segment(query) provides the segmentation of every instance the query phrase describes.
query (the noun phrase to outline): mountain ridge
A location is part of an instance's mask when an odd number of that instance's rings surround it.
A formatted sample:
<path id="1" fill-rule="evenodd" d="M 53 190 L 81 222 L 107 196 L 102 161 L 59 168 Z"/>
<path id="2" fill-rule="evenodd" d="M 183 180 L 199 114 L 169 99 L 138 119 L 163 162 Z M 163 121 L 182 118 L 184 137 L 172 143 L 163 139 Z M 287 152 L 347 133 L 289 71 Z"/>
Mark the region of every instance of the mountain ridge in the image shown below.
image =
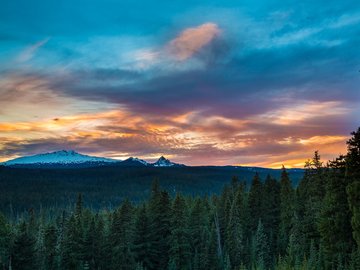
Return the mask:
<path id="1" fill-rule="evenodd" d="M 231 168 L 235 169 L 238 168 L 245 169 L 250 171 L 275 170 L 270 168 L 250 166 L 227 165 L 223 166 L 210 165 L 192 166 L 173 162 L 163 156 L 161 156 L 156 162 L 148 162 L 142 159 L 135 157 L 130 157 L 124 160 L 120 160 L 103 157 L 94 156 L 82 154 L 72 150 L 60 150 L 56 151 L 20 157 L 0 163 L 0 166 L 10 167 L 51 168 L 77 168 L 92 167 L 109 166 L 132 167 L 150 167 L 161 168 L 170 167 L 175 168 L 188 167 L 221 168 Z M 295 171 L 303 171 L 303 168 L 289 168 L 286 170 Z"/>
<path id="2" fill-rule="evenodd" d="M 168 159 L 163 156 L 160 157 L 156 162 L 152 163 L 146 161 L 135 157 L 131 157 L 125 160 L 120 160 L 102 157 L 81 154 L 73 150 L 59 150 L 57 151 L 37 154 L 28 156 L 24 156 L 13 159 L 0 163 L 0 165 L 6 166 L 23 167 L 29 166 L 44 167 L 57 167 L 61 166 L 66 167 L 75 167 L 77 166 L 82 167 L 86 167 L 108 165 L 135 166 L 160 167 L 181 167 L 187 165 L 172 162 Z"/>

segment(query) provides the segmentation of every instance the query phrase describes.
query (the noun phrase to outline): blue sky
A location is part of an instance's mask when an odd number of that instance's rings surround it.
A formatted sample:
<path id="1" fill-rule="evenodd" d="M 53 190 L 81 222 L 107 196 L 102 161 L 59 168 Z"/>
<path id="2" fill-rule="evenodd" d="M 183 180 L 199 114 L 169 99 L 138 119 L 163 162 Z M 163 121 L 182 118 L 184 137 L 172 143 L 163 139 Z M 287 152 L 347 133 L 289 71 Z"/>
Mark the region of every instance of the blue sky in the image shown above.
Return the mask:
<path id="1" fill-rule="evenodd" d="M 360 5 L 355 1 L 280 1 L 203 1 L 14 1 L 2 0 L 0 12 L 0 113 L 0 155 L 3 160 L 21 155 L 68 148 L 91 154 L 98 154 L 121 159 L 130 156 L 138 156 L 150 160 L 162 154 L 180 162 L 195 164 L 241 164 L 277 167 L 283 164 L 298 167 L 317 149 L 325 158 L 333 158 L 345 150 L 345 142 L 350 132 L 359 126 L 360 104 Z"/>

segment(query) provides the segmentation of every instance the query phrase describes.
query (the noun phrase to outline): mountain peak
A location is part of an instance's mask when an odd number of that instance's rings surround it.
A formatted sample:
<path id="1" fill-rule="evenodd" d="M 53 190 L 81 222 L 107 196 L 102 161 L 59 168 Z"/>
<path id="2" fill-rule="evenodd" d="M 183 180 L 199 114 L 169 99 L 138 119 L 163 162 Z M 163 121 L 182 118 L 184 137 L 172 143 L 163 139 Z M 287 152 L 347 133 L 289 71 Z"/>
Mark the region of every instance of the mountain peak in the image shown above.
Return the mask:
<path id="1" fill-rule="evenodd" d="M 176 167 L 180 166 L 184 166 L 183 164 L 179 164 L 171 162 L 168 158 L 167 160 L 164 156 L 162 156 L 154 163 L 153 164 L 154 167 L 171 167 L 175 166 Z"/>
<path id="2" fill-rule="evenodd" d="M 121 166 L 130 166 L 169 167 L 181 167 L 185 166 L 185 165 L 172 162 L 168 159 L 162 156 L 154 163 L 149 163 L 144 160 L 134 157 L 130 157 L 123 161 L 108 158 L 86 155 L 82 154 L 70 149 L 68 150 L 61 150 L 16 158 L 5 162 L 0 164 L 7 166 L 31 166 L 54 167 L 74 167 L 95 166 L 112 163 L 116 163 Z"/>
<path id="3" fill-rule="evenodd" d="M 123 161 L 122 164 L 125 165 L 142 165 L 147 166 L 150 164 L 144 160 L 134 157 L 129 157 L 129 158 Z"/>
<path id="4" fill-rule="evenodd" d="M 67 155 L 82 155 L 77 152 L 73 150 L 59 150 L 57 151 L 52 152 L 48 153 L 45 154 L 52 154 Z"/>
<path id="5" fill-rule="evenodd" d="M 117 162 L 117 160 L 106 158 L 92 156 L 86 155 L 81 154 L 73 150 L 60 150 L 51 152 L 16 158 L 5 162 L 4 165 L 8 165 L 10 166 L 14 165 L 49 164 L 67 165 L 72 164 L 95 163 L 113 162 Z"/>

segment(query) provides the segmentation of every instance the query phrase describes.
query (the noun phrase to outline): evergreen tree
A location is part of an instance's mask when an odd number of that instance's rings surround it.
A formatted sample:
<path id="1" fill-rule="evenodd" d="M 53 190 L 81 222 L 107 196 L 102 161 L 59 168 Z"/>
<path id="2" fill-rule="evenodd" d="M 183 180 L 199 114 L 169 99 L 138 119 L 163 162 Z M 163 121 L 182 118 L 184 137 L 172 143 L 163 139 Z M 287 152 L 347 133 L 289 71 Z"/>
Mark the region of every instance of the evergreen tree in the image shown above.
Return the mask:
<path id="1" fill-rule="evenodd" d="M 89 269 L 97 269 L 98 264 L 97 257 L 98 252 L 100 252 L 99 248 L 100 242 L 100 241 L 97 229 L 96 231 L 96 226 L 95 219 L 91 217 L 91 221 L 87 230 L 85 234 L 84 241 L 84 261 L 87 265 Z"/>
<path id="2" fill-rule="evenodd" d="M 204 270 L 209 269 L 210 265 L 210 261 L 208 255 L 210 237 L 210 222 L 209 213 L 205 210 L 207 210 L 207 200 L 205 199 L 196 198 L 191 209 L 188 223 L 189 237 L 189 241 L 191 249 L 191 254 L 195 254 L 193 257 L 193 269 Z"/>
<path id="3" fill-rule="evenodd" d="M 244 190 L 242 188 L 238 188 L 231 208 L 229 221 L 226 232 L 226 251 L 232 266 L 237 269 L 241 264 L 247 261 L 245 249 L 244 225 L 245 217 L 246 212 L 245 207 Z"/>
<path id="4" fill-rule="evenodd" d="M 263 191 L 263 212 L 262 221 L 264 229 L 268 239 L 270 251 L 271 254 L 278 254 L 278 249 L 277 244 L 278 240 L 277 237 L 279 232 L 280 216 L 280 185 L 278 181 L 273 179 L 269 174 L 265 181 Z"/>
<path id="5" fill-rule="evenodd" d="M 33 236 L 29 233 L 27 225 L 25 222 L 22 222 L 19 227 L 19 230 L 15 238 L 12 254 L 12 265 L 13 269 L 32 270 L 37 268 L 36 264 L 35 249 L 35 240 Z"/>
<path id="6" fill-rule="evenodd" d="M 83 194 L 79 193 L 77 199 L 75 210 L 75 215 L 77 219 L 80 219 L 82 215 L 83 209 L 83 200 L 82 195 Z"/>
<path id="7" fill-rule="evenodd" d="M 207 238 L 208 240 L 206 245 L 204 254 L 207 254 L 206 259 L 206 260 L 203 266 L 203 270 L 218 270 L 220 265 L 220 261 L 223 258 L 219 256 L 218 249 L 217 232 L 216 234 L 215 224 L 211 224 L 209 232 L 206 232 L 208 236 Z"/>
<path id="8" fill-rule="evenodd" d="M 172 212 L 171 224 L 170 247 L 170 254 L 171 262 L 176 265 L 176 269 L 180 270 L 184 270 L 188 269 L 191 264 L 190 261 L 190 256 L 189 233 L 187 227 L 186 206 L 184 198 L 181 195 L 177 194 L 173 203 Z"/>
<path id="9" fill-rule="evenodd" d="M 64 231 L 64 235 L 61 247 L 62 251 L 62 257 L 61 264 L 64 269 L 75 270 L 80 269 L 82 264 L 82 256 L 81 252 L 83 249 L 83 241 L 80 229 L 78 225 L 74 215 L 73 214 L 66 223 L 66 230 Z"/>
<path id="10" fill-rule="evenodd" d="M 152 269 L 153 267 L 150 255 L 150 227 L 148 215 L 146 205 L 142 204 L 137 212 L 135 224 L 134 250 L 136 261 L 143 267 L 147 269 Z"/>
<path id="11" fill-rule="evenodd" d="M 348 205 L 346 190 L 347 182 L 344 176 L 344 168 L 342 168 L 338 165 L 334 165 L 333 161 L 327 176 L 326 189 L 326 194 L 322 205 L 321 214 L 318 222 L 322 245 L 326 258 L 329 263 L 328 267 L 331 269 L 337 267 L 336 262 L 339 258 L 345 258 L 351 253 L 352 247 L 352 243 L 351 226 L 350 222 L 351 216 Z"/>
<path id="12" fill-rule="evenodd" d="M 290 232 L 288 245 L 287 250 L 287 254 L 286 261 L 288 266 L 295 267 L 299 267 L 300 264 L 305 255 L 306 251 L 304 235 L 302 230 L 304 229 L 303 218 L 303 207 L 304 205 L 302 201 L 302 197 L 297 194 L 295 196 L 295 202 L 294 209 L 295 211 L 292 220 L 292 226 Z M 310 245 L 315 242 L 312 240 L 309 246 L 310 250 Z"/>
<path id="13" fill-rule="evenodd" d="M 360 181 L 356 181 L 351 184 L 347 187 L 348 200 L 350 208 L 352 215 L 351 221 L 353 236 L 357 244 L 358 248 L 360 248 Z"/>
<path id="14" fill-rule="evenodd" d="M 270 267 L 271 263 L 270 249 L 269 246 L 268 239 L 264 230 L 261 220 L 259 220 L 259 221 L 256 233 L 254 239 L 254 249 L 255 261 L 260 269 L 267 269 Z"/>
<path id="15" fill-rule="evenodd" d="M 360 126 L 357 131 L 351 133 L 352 136 L 348 142 L 347 141 L 348 151 L 346 157 L 346 174 L 345 176 L 349 184 L 347 188 L 348 200 L 349 206 L 352 216 L 351 221 L 353 236 L 357 244 L 358 248 L 360 248 Z"/>
<path id="16" fill-rule="evenodd" d="M 56 227 L 52 224 L 50 224 L 46 227 L 45 232 L 44 238 L 45 258 L 45 269 L 50 270 L 54 270 L 57 268 L 56 259 L 57 254 L 56 250 L 57 238 L 57 232 Z"/>
<path id="17" fill-rule="evenodd" d="M 288 246 L 289 238 L 292 222 L 291 222 L 294 212 L 293 206 L 294 204 L 294 193 L 291 181 L 287 172 L 283 165 L 281 174 L 280 185 L 280 222 L 279 227 L 278 246 L 280 254 L 283 255 L 285 254 L 287 246 Z"/>
<path id="18" fill-rule="evenodd" d="M 1 212 L 0 214 L 0 268 L 5 269 L 6 269 L 7 265 L 9 265 L 9 261 L 11 244 L 11 229 L 10 225 L 3 214 Z"/>
<path id="19" fill-rule="evenodd" d="M 134 255 L 132 251 L 133 247 L 134 232 L 133 211 L 132 206 L 128 200 L 125 200 L 122 204 L 120 208 L 115 211 L 112 225 L 111 230 L 112 259 L 111 261 L 112 269 L 117 270 L 133 270 L 136 266 Z"/>
<path id="20" fill-rule="evenodd" d="M 263 196 L 263 185 L 261 181 L 258 173 L 256 173 L 252 181 L 252 182 L 248 198 L 248 202 L 249 212 L 251 213 L 250 228 L 252 232 L 256 232 L 259 222 L 263 215 L 263 204 L 262 200 Z"/>
<path id="21" fill-rule="evenodd" d="M 301 203 L 297 205 L 301 208 L 301 210 L 297 209 L 297 215 L 302 219 L 301 223 L 302 227 L 301 230 L 303 234 L 304 243 L 303 250 L 308 251 L 310 247 L 311 240 L 315 240 L 315 243 L 320 243 L 320 233 L 318 229 L 318 222 L 320 218 L 322 207 L 323 200 L 325 196 L 325 189 L 326 177 L 325 170 L 321 161 L 318 151 L 315 151 L 314 157 L 306 162 L 305 169 L 305 174 L 303 179 L 300 183 L 298 189 L 298 200 L 301 200 Z"/>
<path id="22" fill-rule="evenodd" d="M 352 137 L 347 141 L 347 145 L 346 166 L 346 177 L 352 178 L 354 180 L 360 181 L 360 130 L 360 126 L 357 130 L 351 133 Z"/>
<path id="23" fill-rule="evenodd" d="M 219 243 L 220 247 L 218 248 L 222 248 L 224 244 L 223 240 L 224 242 L 227 227 L 229 222 L 231 206 L 232 203 L 233 191 L 229 186 L 225 186 L 221 194 L 219 202 L 217 205 L 217 210 L 216 214 L 217 222 L 219 233 L 218 238 L 219 236 Z"/>
<path id="24" fill-rule="evenodd" d="M 149 220 L 150 224 L 149 247 L 149 252 L 151 260 L 150 266 L 151 266 L 150 270 L 155 269 L 166 269 L 169 264 L 169 250 L 170 222 L 171 210 L 169 194 L 165 191 L 160 191 L 158 182 L 154 181 L 152 188 L 152 194 L 149 203 Z"/>

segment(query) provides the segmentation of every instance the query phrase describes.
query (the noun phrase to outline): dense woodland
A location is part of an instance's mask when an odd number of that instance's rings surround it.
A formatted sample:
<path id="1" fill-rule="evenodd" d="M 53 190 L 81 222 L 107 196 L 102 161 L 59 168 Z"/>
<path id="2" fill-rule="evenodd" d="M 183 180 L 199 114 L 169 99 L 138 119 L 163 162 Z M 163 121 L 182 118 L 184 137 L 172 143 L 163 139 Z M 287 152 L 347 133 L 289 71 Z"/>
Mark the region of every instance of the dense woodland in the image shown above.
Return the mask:
<path id="1" fill-rule="evenodd" d="M 0 265 L 5 269 L 21 270 L 34 269 L 86 269 L 131 270 L 138 269 L 157 270 L 166 269 L 170 270 L 287 269 L 360 269 L 360 127 L 347 143 L 348 149 L 347 154 L 325 164 L 321 160 L 318 151 L 306 164 L 304 177 L 295 189 L 287 172 L 284 168 L 279 180 L 269 176 L 264 179 L 255 173 L 250 186 L 234 177 L 229 185 L 225 187 L 220 195 L 204 196 L 194 196 L 178 194 L 173 196 L 161 188 L 158 181 L 154 181 L 151 190 L 150 197 L 142 203 L 135 203 L 125 199 L 117 209 L 94 211 L 83 206 L 83 199 L 80 194 L 74 208 L 55 215 L 51 214 L 44 209 L 40 212 L 30 211 L 20 219 L 13 219 L 0 216 Z"/>
<path id="2" fill-rule="evenodd" d="M 221 166 L 185 167 L 170 167 L 120 166 L 101 166 L 86 168 L 24 168 L 0 166 L 0 212 L 11 219 L 17 218 L 32 207 L 37 214 L 42 208 L 54 213 L 60 210 L 71 210 L 76 202 L 79 193 L 83 194 L 83 206 L 94 210 L 105 209 L 114 209 L 126 198 L 135 203 L 147 200 L 151 193 L 151 184 L 154 179 L 158 179 L 161 184 L 161 188 L 168 191 L 170 196 L 174 197 L 178 192 L 184 195 L 201 196 L 215 194 L 219 194 L 233 176 L 237 176 L 241 181 L 245 181 L 249 186 L 256 170 L 263 180 L 269 174 L 276 179 L 280 178 L 281 170 L 277 169 L 246 167 Z M 290 169 L 288 172 L 295 187 L 304 175 L 304 170 Z"/>

